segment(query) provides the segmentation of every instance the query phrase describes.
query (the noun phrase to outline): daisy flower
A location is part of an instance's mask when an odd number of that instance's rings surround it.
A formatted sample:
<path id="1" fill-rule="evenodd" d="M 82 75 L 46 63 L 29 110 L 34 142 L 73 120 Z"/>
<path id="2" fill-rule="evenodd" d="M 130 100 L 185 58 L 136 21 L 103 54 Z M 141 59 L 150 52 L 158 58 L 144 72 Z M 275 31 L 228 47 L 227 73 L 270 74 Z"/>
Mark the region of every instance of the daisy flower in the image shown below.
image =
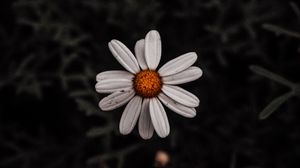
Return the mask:
<path id="1" fill-rule="evenodd" d="M 177 113 L 185 117 L 191 118 L 196 116 L 196 112 L 195 107 L 199 106 L 199 99 L 193 94 L 175 85 L 186 83 L 197 79 L 202 76 L 202 71 L 199 67 L 192 66 L 195 62 L 198 55 L 194 52 L 187 53 L 171 60 L 157 70 L 161 57 L 161 41 L 159 33 L 154 30 L 148 32 L 145 38 L 136 42 L 135 47 L 135 57 L 132 53 L 124 44 L 117 40 L 111 40 L 108 44 L 110 50 L 112 54 L 127 71 L 118 70 L 106 71 L 98 74 L 96 77 L 97 84 L 95 86 L 97 92 L 102 93 L 111 93 L 99 102 L 99 107 L 104 111 L 113 110 L 127 103 L 121 118 L 119 126 L 120 133 L 125 135 L 130 133 L 133 129 L 138 121 L 138 128 L 140 136 L 144 139 L 150 139 L 153 135 L 154 129 L 159 137 L 165 138 L 170 133 L 170 128 L 167 116 L 163 104 L 168 108 Z"/>

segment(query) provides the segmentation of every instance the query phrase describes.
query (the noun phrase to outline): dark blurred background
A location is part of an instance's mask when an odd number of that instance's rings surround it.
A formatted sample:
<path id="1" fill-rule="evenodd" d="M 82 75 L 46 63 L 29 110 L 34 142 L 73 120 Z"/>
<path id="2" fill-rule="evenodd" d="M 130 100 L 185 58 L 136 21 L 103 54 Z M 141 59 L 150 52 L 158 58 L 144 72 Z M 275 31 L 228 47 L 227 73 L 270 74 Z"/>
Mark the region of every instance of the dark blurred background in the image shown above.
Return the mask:
<path id="1" fill-rule="evenodd" d="M 281 84 L 282 79 L 271 72 L 277 74 L 292 82 L 298 82 L 300 70 L 300 10 L 298 1 L 276 0 L 177 0 L 170 1 L 147 0 L 1 0 L 0 5 L 0 168 L 123 168 L 158 167 L 160 160 L 156 158 L 158 151 L 163 151 L 171 160 L 163 167 L 178 168 L 281 168 L 300 167 L 300 138 L 299 87 L 288 87 Z M 156 136 L 146 141 L 140 138 L 136 129 L 130 135 L 124 136 L 119 134 L 118 125 L 124 107 L 110 112 L 102 112 L 98 107 L 98 101 L 106 95 L 96 93 L 94 88 L 96 73 L 113 69 L 123 69 L 109 51 L 107 44 L 111 39 L 119 39 L 132 50 L 136 41 L 143 38 L 150 29 L 159 30 L 162 40 L 162 60 L 160 66 L 167 61 L 187 52 L 194 51 L 199 55 L 195 65 L 203 69 L 204 75 L 199 80 L 181 86 L 200 97 L 201 102 L 195 118 L 187 119 L 167 110 L 171 131 L 170 135 L 164 140 Z M 267 113 L 274 112 L 264 120 L 259 119 L 260 114 L 267 105 Z M 292 96 L 283 96 L 292 92 Z"/>

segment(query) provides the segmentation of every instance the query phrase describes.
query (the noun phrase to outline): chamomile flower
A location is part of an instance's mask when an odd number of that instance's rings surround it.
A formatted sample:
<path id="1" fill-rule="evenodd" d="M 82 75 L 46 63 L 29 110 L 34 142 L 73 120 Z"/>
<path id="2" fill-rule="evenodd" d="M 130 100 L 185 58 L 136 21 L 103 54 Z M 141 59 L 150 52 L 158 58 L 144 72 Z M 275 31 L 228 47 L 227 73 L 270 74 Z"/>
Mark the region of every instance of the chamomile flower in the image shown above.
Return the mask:
<path id="1" fill-rule="evenodd" d="M 196 112 L 195 107 L 199 106 L 199 99 L 193 94 L 175 85 L 181 84 L 196 80 L 202 76 L 202 71 L 199 67 L 192 66 L 195 62 L 197 58 L 197 54 L 193 52 L 187 53 L 171 60 L 157 70 L 161 57 L 161 41 L 159 33 L 154 30 L 148 32 L 145 38 L 136 42 L 135 49 L 135 57 L 132 53 L 124 44 L 117 40 L 111 40 L 108 45 L 112 54 L 127 71 L 117 70 L 107 71 L 100 73 L 96 76 L 97 83 L 95 87 L 97 92 L 102 93 L 111 93 L 99 102 L 99 107 L 104 111 L 113 110 L 127 103 L 121 118 L 119 126 L 120 132 L 125 135 L 130 133 L 138 122 L 138 128 L 140 135 L 143 139 L 148 139 L 152 137 L 155 130 L 159 137 L 165 138 L 170 133 L 170 128 L 167 116 L 163 104 L 173 111 L 185 117 L 191 118 L 196 116 Z"/>

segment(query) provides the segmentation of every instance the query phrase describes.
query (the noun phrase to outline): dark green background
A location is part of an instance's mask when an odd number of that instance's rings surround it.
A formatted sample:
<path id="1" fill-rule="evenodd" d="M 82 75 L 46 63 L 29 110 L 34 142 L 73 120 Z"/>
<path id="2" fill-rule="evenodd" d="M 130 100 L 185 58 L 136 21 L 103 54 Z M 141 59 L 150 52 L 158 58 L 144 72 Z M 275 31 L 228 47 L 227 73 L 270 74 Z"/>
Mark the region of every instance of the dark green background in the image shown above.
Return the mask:
<path id="1" fill-rule="evenodd" d="M 299 167 L 300 149 L 299 98 L 295 97 L 289 99 L 265 120 L 259 120 L 258 115 L 273 99 L 290 90 L 249 70 L 250 65 L 258 65 L 295 82 L 299 82 L 300 63 L 299 34 L 300 20 L 299 3 L 290 1 L 280 0 L 178 0 L 171 1 L 148 0 L 2 0 L 0 4 L 0 168 L 48 168 L 119 167 L 130 168 L 153 167 L 155 151 L 164 150 L 170 154 L 171 161 L 168 167 L 177 168 L 282 168 Z M 145 141 L 140 138 L 136 129 L 131 135 L 121 136 L 118 130 L 118 124 L 123 108 L 104 113 L 97 107 L 99 100 L 106 95 L 96 93 L 94 88 L 96 73 L 113 69 L 123 69 L 109 51 L 107 44 L 111 39 L 119 39 L 132 50 L 136 41 L 143 38 L 150 29 L 159 30 L 162 40 L 162 60 L 160 66 L 167 61 L 187 52 L 194 51 L 199 55 L 195 65 L 201 67 L 204 73 L 201 79 L 181 86 L 198 96 L 201 101 L 195 118 L 187 119 L 167 110 L 171 131 L 170 135 L 164 139 L 154 136 L 151 140 Z M 97 136 L 89 131 L 95 128 L 99 129 Z"/>

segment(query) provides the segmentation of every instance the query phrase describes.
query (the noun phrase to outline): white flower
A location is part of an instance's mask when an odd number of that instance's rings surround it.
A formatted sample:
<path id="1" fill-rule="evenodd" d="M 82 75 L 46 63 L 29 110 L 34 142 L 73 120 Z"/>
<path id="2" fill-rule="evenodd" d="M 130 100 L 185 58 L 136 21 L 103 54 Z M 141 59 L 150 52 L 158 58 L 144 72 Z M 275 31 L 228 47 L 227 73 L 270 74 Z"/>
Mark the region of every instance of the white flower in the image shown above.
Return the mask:
<path id="1" fill-rule="evenodd" d="M 95 87 L 97 92 L 102 93 L 112 93 L 99 102 L 99 107 L 104 111 L 113 110 L 129 102 L 126 107 L 122 115 L 119 126 L 120 132 L 125 135 L 131 132 L 139 119 L 138 127 L 140 135 L 144 139 L 148 139 L 152 137 L 154 130 L 162 138 L 168 136 L 170 129 L 168 119 L 162 103 L 171 110 L 185 117 L 191 118 L 196 116 L 196 112 L 195 107 L 199 106 L 199 99 L 193 94 L 179 87 L 174 85 L 186 83 L 197 79 L 202 76 L 202 71 L 199 67 L 192 66 L 195 62 L 197 58 L 196 53 L 192 52 L 182 55 L 168 62 L 157 71 L 156 70 L 161 58 L 161 41 L 159 33 L 154 30 L 148 32 L 145 38 L 138 41 L 135 46 L 135 52 L 136 58 L 128 48 L 124 44 L 117 40 L 111 40 L 108 45 L 112 54 L 127 71 L 115 70 L 99 73 L 96 77 L 97 83 Z"/>

